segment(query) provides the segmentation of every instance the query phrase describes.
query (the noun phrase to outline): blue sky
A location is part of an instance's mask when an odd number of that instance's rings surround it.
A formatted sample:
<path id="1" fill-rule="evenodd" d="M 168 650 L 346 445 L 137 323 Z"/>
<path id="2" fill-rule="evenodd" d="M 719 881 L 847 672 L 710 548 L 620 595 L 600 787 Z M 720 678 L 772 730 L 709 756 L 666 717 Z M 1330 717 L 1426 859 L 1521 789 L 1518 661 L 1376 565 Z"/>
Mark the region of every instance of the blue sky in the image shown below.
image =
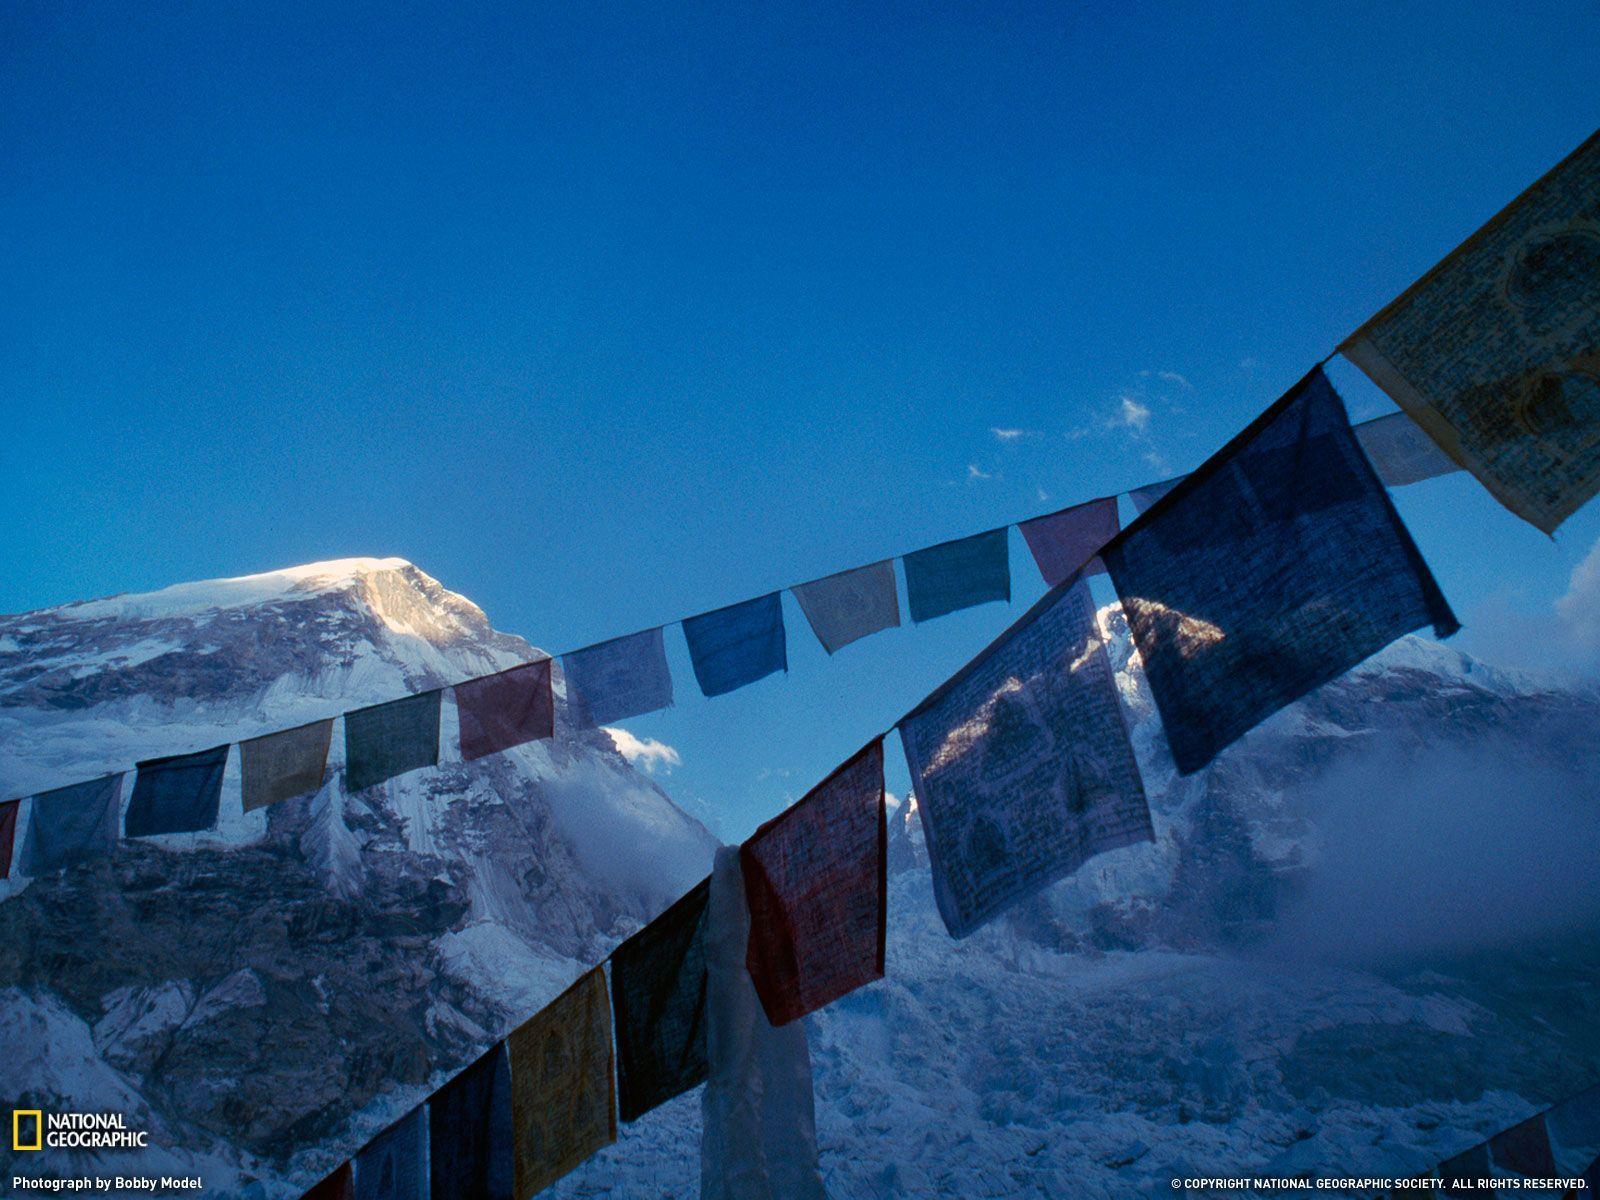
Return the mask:
<path id="1" fill-rule="evenodd" d="M 9 6 L 0 29 L 0 247 L 7 265 L 0 295 L 0 612 L 334 557 L 400 554 L 482 605 L 496 625 L 556 652 L 1193 467 L 1376 309 L 1599 125 L 1600 16 L 1591 2 L 1558 3 L 842 6 L 348 6 Z M 1040 590 L 1014 538 L 1016 601 L 881 635 L 826 659 L 790 604 L 790 673 L 714 701 L 699 698 L 674 630 L 679 706 L 629 726 L 678 750 L 667 789 L 720 814 L 729 837 L 777 811 L 978 649 Z M 1600 628 L 1572 576 L 1600 535 L 1600 503 L 1547 540 L 1457 476 L 1402 490 L 1399 505 L 1468 629 L 1459 644 L 1502 660 L 1548 663 Z M 1384 397 L 1337 363 L 1334 375 L 1357 418 L 1391 410 Z"/>

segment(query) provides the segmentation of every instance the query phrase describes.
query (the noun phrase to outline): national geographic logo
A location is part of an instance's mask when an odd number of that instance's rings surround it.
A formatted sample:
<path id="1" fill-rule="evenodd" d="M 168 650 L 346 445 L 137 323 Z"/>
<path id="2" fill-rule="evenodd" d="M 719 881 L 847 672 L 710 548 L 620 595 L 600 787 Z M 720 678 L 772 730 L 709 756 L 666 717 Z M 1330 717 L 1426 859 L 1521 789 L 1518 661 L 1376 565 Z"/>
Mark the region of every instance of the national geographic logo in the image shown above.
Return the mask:
<path id="1" fill-rule="evenodd" d="M 38 1151 L 44 1149 L 105 1149 L 148 1148 L 147 1131 L 129 1129 L 123 1114 L 114 1112 L 94 1113 L 67 1112 L 46 1114 L 41 1110 L 14 1109 L 12 1116 L 12 1143 L 14 1151 Z"/>

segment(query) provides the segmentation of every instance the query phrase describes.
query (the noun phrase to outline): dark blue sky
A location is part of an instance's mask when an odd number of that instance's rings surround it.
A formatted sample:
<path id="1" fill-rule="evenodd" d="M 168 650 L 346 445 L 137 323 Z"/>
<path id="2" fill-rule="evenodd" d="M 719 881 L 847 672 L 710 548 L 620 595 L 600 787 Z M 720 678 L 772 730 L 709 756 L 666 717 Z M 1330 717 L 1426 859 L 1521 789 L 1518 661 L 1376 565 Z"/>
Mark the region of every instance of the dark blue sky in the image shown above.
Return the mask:
<path id="1" fill-rule="evenodd" d="M 333 16 L 302 5 L 8 6 L 0 26 L 0 384 L 6 431 L 0 450 L 0 612 L 340 556 L 400 554 L 482 605 L 497 625 L 557 651 L 1192 467 L 1377 308 L 1600 124 L 1600 12 L 1587 0 L 1558 3 L 846 6 L 352 6 Z M 631 727 L 674 744 L 685 759 L 666 785 L 725 812 L 733 835 L 803 790 L 1004 626 L 1012 613 L 993 606 L 823 656 L 791 607 L 791 675 L 709 702 L 681 671 L 679 708 Z M 1463 647 L 1528 659 L 1600 528 L 1593 504 L 1550 543 L 1457 477 L 1406 489 L 1399 502 L 1464 621 Z M 1358 418 L 1392 407 L 1347 369 L 1334 374 Z"/>

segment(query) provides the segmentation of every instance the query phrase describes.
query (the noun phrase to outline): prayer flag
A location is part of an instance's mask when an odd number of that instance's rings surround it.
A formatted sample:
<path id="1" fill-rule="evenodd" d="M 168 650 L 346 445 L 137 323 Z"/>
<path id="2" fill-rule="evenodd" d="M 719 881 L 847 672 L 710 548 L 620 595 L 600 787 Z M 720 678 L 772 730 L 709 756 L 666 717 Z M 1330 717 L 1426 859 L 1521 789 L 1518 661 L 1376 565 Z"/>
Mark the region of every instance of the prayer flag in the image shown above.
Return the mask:
<path id="1" fill-rule="evenodd" d="M 825 1200 L 818 1163 L 811 1064 L 804 1021 L 796 1021 L 777 1029 L 765 1017 L 745 962 L 753 925 L 738 848 L 718 848 L 710 883 L 707 916 L 707 1041 L 709 1072 L 702 1098 L 701 1200 Z"/>
<path id="2" fill-rule="evenodd" d="M 441 691 L 436 690 L 345 713 L 346 785 L 349 791 L 359 791 L 415 769 L 436 765 L 438 761 Z"/>
<path id="3" fill-rule="evenodd" d="M 530 1197 L 556 1181 L 593 1154 L 617 1139 L 610 1011 L 604 969 L 597 967 L 584 975 L 553 1002 L 513 1032 L 507 1040 L 511 1063 L 516 1196 Z"/>
<path id="4" fill-rule="evenodd" d="M 123 776 L 119 773 L 33 796 L 30 806 L 30 816 L 22 857 L 22 872 L 28 875 L 36 876 L 83 861 L 109 855 L 116 846 Z"/>
<path id="5" fill-rule="evenodd" d="M 1550 1178 L 1558 1174 L 1543 1114 L 1527 1119 L 1491 1138 L 1488 1144 L 1492 1161 L 1500 1168 L 1527 1177 Z"/>
<path id="6" fill-rule="evenodd" d="M 1600 1087 L 1595 1087 L 1564 1100 L 1546 1113 L 1548 1135 L 1558 1149 L 1557 1155 L 1561 1168 L 1569 1173 L 1576 1170 L 1600 1152 Z"/>
<path id="7" fill-rule="evenodd" d="M 504 1041 L 499 1043 L 434 1093 L 429 1102 L 429 1147 L 431 1200 L 513 1200 L 513 1138 L 510 1076 Z"/>
<path id="8" fill-rule="evenodd" d="M 284 800 L 317 792 L 322 787 L 334 721 L 327 719 L 240 742 L 243 810 L 247 812 Z"/>
<path id="9" fill-rule="evenodd" d="M 705 696 L 718 696 L 745 686 L 772 673 L 787 670 L 786 643 L 780 592 L 685 619 L 682 623 L 695 675 Z"/>
<path id="10" fill-rule="evenodd" d="M 1600 489 L 1600 133 L 1594 135 L 1356 332 L 1340 348 L 1457 462 L 1475 475 L 1512 512 L 1549 534 Z"/>
<path id="11" fill-rule="evenodd" d="M 1401 486 L 1461 470 L 1406 413 L 1401 411 L 1353 426 L 1357 438 L 1382 483 L 1389 487 Z"/>
<path id="12" fill-rule="evenodd" d="M 892 559 L 842 572 L 799 585 L 791 589 L 818 639 L 829 654 L 862 637 L 900 624 L 898 595 Z"/>
<path id="13" fill-rule="evenodd" d="M 352 1170 L 350 1161 L 346 1161 L 304 1194 L 303 1200 L 352 1200 Z"/>
<path id="14" fill-rule="evenodd" d="M 710 880 L 703 881 L 616 949 L 610 958 L 621 1117 L 630 1122 L 662 1103 L 705 1081 L 707 1070 L 705 1014 L 706 992 L 706 912 Z"/>
<path id="15" fill-rule="evenodd" d="M 913 622 L 922 622 L 959 610 L 996 600 L 1008 601 L 1010 597 L 1008 550 L 1008 528 L 1002 528 L 916 551 L 903 557 L 910 613 Z"/>
<path id="16" fill-rule="evenodd" d="M 428 1200 L 427 1188 L 425 1108 L 419 1105 L 371 1141 L 356 1157 L 355 1200 Z"/>
<path id="17" fill-rule="evenodd" d="M 1103 572 L 1104 568 L 1096 556 L 1099 549 L 1119 531 L 1120 527 L 1115 497 L 1107 497 L 1082 504 L 1042 517 L 1023 522 L 1019 527 L 1047 585 L 1055 586 L 1082 570 L 1085 575 Z"/>
<path id="18" fill-rule="evenodd" d="M 922 820 L 938 906 L 952 937 L 965 936 L 1011 904 L 1067 874 L 1095 854 L 1154 838 L 1146 797 L 1123 720 L 1119 698 L 1086 581 L 1079 579 L 1052 589 L 1010 629 L 900 722 L 899 728 Z"/>
<path id="19" fill-rule="evenodd" d="M 1319 368 L 1314 370 L 1166 498 L 1102 550 L 1180 773 L 1192 773 L 1269 715 L 1344 672 L 1404 633 L 1430 623 L 1442 638 L 1460 626 L 1348 426 L 1343 404 Z"/>
<path id="20" fill-rule="evenodd" d="M 13 800 L 0 805 L 0 879 L 8 878 L 12 856 L 15 832 L 20 804 L 19 800 Z"/>
<path id="21" fill-rule="evenodd" d="M 576 727 L 591 728 L 670 706 L 673 702 L 672 683 L 664 649 L 663 630 L 659 627 L 601 643 L 563 656 L 561 661 L 567 689 L 567 700 Z"/>
<path id="22" fill-rule="evenodd" d="M 470 761 L 528 742 L 553 737 L 554 709 L 551 680 L 551 662 L 548 658 L 456 685 L 454 691 L 459 719 L 461 755 L 464 761 Z"/>
<path id="23" fill-rule="evenodd" d="M 1481 1143 L 1439 1164 L 1439 1174 L 1446 1193 L 1476 1191 L 1476 1180 L 1491 1177 L 1487 1143 Z M 1466 1184 L 1464 1188 L 1455 1188 L 1457 1183 Z"/>
<path id="24" fill-rule="evenodd" d="M 767 1017 L 775 1027 L 791 1022 L 884 975 L 887 840 L 882 739 L 865 747 L 798 802 L 759 828 L 742 847 L 744 878 L 752 932 L 748 942 L 747 967 Z"/>
<path id="25" fill-rule="evenodd" d="M 1188 477 L 1179 476 L 1174 478 L 1132 490 L 1128 494 L 1137 514 L 1141 515 L 1159 500 Z"/>
<path id="26" fill-rule="evenodd" d="M 225 745 L 191 754 L 164 757 L 138 762 L 136 780 L 124 823 L 125 836 L 129 838 L 191 832 L 212 828 L 216 823 L 229 746 Z"/>

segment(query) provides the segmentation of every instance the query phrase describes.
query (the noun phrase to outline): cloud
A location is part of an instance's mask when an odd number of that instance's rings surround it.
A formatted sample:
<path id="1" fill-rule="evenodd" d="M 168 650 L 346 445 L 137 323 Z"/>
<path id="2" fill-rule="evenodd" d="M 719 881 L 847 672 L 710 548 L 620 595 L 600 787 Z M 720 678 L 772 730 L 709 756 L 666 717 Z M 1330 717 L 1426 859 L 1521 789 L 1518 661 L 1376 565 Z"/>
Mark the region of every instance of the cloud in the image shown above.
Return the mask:
<path id="1" fill-rule="evenodd" d="M 1600 538 L 1586 556 L 1572 571 L 1566 592 L 1553 603 L 1560 628 L 1579 662 L 1586 667 L 1600 667 Z"/>
<path id="2" fill-rule="evenodd" d="M 1003 443 L 1013 443 L 1022 439 L 1037 436 L 1037 431 L 1019 428 L 991 427 L 991 432 L 996 439 Z"/>
<path id="3" fill-rule="evenodd" d="M 968 464 L 967 471 L 967 479 L 970 481 L 981 481 L 993 479 L 993 475 L 980 469 L 976 464 Z"/>
<path id="4" fill-rule="evenodd" d="M 1126 428 L 1138 434 L 1144 434 L 1148 428 L 1151 416 L 1151 407 L 1130 395 L 1124 394 L 1120 399 L 1117 413 L 1108 420 L 1108 428 Z"/>
<path id="5" fill-rule="evenodd" d="M 605 732 L 610 736 L 617 751 L 631 764 L 653 774 L 659 766 L 665 773 L 670 773 L 672 768 L 681 765 L 682 760 L 678 751 L 670 745 L 649 737 L 641 739 L 625 729 L 612 727 L 603 727 Z"/>
<path id="6" fill-rule="evenodd" d="M 1193 386 L 1185 376 L 1178 372 L 1167 370 L 1152 371 L 1144 370 L 1139 373 L 1141 378 L 1148 379 L 1153 378 L 1186 391 L 1194 391 Z"/>

